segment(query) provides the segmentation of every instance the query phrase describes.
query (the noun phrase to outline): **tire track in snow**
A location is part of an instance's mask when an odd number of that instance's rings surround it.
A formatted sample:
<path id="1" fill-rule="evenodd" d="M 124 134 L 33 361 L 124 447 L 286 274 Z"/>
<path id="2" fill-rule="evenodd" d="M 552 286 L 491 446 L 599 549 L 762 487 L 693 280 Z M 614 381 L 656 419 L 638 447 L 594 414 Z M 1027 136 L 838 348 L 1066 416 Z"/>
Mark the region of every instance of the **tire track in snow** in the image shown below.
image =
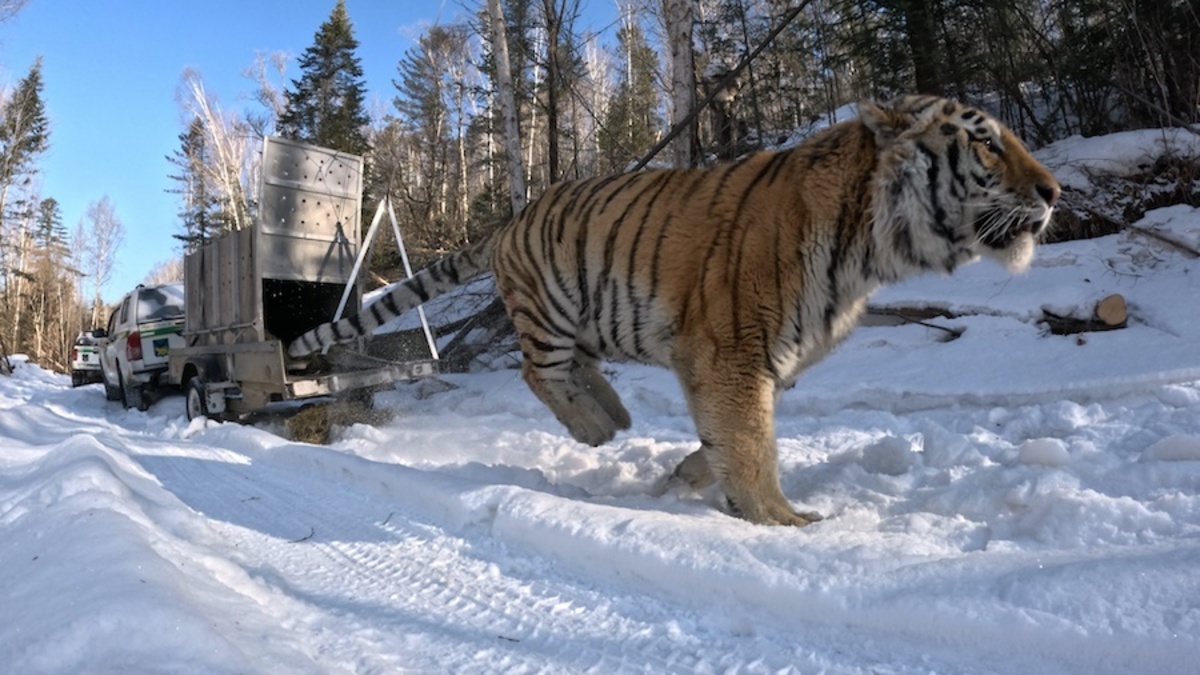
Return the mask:
<path id="1" fill-rule="evenodd" d="M 244 449 L 211 450 L 223 443 L 222 434 L 201 434 L 190 456 L 138 455 L 136 459 L 191 508 L 206 515 L 228 549 L 221 554 L 303 610 L 290 629 L 311 648 L 324 668 L 357 672 L 431 671 L 440 672 L 763 672 L 900 673 L 916 671 L 888 666 L 888 646 L 867 649 L 836 644 L 788 633 L 763 629 L 746 618 L 717 624 L 663 598 L 623 593 L 556 570 L 554 562 L 510 550 L 488 535 L 489 522 L 449 525 L 429 516 L 408 494 L 388 494 L 389 473 L 413 471 L 341 455 L 334 451 L 295 446 L 246 453 L 246 464 L 220 460 Z M 978 671 L 956 664 L 954 672 Z"/>

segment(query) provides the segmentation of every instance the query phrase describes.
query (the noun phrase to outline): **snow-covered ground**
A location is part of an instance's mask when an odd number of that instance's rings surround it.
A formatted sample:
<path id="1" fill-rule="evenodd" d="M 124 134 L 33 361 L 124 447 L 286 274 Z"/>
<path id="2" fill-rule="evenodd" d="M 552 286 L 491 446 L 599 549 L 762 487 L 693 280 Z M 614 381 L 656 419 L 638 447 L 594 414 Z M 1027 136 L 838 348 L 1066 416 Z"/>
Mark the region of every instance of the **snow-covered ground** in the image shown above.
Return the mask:
<path id="1" fill-rule="evenodd" d="M 99 385 L 71 390 L 68 379 L 26 364 L 0 382 L 0 669 L 14 673 L 730 672 L 735 673 L 1186 673 L 1200 665 L 1200 289 L 1198 262 L 1139 233 L 1043 247 L 1030 273 L 1016 279 L 983 262 L 950 279 L 926 278 L 878 294 L 876 306 L 938 305 L 960 317 L 929 322 L 964 332 L 948 343 L 942 330 L 922 326 L 864 327 L 782 398 L 777 419 L 784 491 L 798 506 L 823 512 L 828 519 L 803 529 L 757 527 L 721 514 L 711 496 L 657 492 L 662 480 L 697 443 L 678 388 L 667 371 L 625 365 L 609 369 L 634 418 L 634 428 L 597 450 L 574 443 L 512 370 L 443 377 L 453 390 L 413 383 L 376 397 L 396 417 L 380 427 L 353 426 L 327 448 L 287 441 L 279 428 L 185 421 L 180 397 L 167 397 L 144 414 L 107 403 Z M 1126 297 L 1132 318 L 1124 330 L 1055 337 L 1037 323 L 1043 311 L 1083 314 L 1110 292 Z M 1200 243 L 1200 210 L 1178 206 L 1151 212 L 1140 225 Z M 1058 147 L 1076 167 L 1086 150 Z"/>

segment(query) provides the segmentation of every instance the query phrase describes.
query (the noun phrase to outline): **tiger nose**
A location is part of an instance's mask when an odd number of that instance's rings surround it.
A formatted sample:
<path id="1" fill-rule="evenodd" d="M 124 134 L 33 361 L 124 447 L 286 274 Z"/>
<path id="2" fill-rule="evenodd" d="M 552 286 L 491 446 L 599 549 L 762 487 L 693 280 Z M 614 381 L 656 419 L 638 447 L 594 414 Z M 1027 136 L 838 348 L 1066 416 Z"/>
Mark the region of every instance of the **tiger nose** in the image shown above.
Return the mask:
<path id="1" fill-rule="evenodd" d="M 1041 182 L 1036 185 L 1036 190 L 1038 194 L 1046 203 L 1050 207 L 1054 206 L 1061 194 L 1061 189 L 1057 183 Z"/>

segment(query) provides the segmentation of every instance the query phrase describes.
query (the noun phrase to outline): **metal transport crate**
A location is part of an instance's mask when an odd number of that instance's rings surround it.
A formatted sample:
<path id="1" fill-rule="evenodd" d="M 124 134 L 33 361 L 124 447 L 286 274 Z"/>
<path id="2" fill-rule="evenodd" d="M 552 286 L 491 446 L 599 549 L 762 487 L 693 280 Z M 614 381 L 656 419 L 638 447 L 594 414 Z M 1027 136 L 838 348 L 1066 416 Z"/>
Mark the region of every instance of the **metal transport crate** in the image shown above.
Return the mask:
<path id="1" fill-rule="evenodd" d="M 186 325 L 183 334 L 187 345 L 170 353 L 169 379 L 184 389 L 188 417 L 234 418 L 264 409 L 272 403 L 324 396 L 340 396 L 436 373 L 436 356 L 399 361 L 367 357 L 361 344 L 326 355 L 292 359 L 285 354 L 288 343 L 311 328 L 335 319 L 341 298 L 346 294 L 345 311 L 353 314 L 361 306 L 362 282 L 356 263 L 361 253 L 362 159 L 357 156 L 271 136 L 264 143 L 258 218 L 251 227 L 226 234 L 185 256 Z"/>

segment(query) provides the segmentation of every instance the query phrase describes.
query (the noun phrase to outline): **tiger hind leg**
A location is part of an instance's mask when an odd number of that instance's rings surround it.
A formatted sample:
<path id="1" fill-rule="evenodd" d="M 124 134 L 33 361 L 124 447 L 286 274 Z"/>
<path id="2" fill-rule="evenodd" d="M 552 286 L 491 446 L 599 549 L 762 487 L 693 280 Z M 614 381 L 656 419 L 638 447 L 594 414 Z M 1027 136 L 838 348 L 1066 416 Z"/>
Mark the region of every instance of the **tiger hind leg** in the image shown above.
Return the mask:
<path id="1" fill-rule="evenodd" d="M 685 485 L 690 489 L 697 492 L 703 491 L 719 481 L 709 466 L 708 454 L 715 451 L 703 442 L 701 448 L 693 452 L 683 459 L 665 481 L 661 492 Z M 729 512 L 736 516 L 767 524 L 805 525 L 824 519 L 819 513 L 807 511 L 801 512 L 788 509 L 759 509 L 748 514 L 726 492 L 725 499 Z M 775 514 L 765 519 L 760 514 L 773 512 Z"/>
<path id="2" fill-rule="evenodd" d="M 523 365 L 524 379 L 535 394 L 555 415 L 577 441 L 594 446 L 610 441 L 618 430 L 630 428 L 631 420 L 619 397 L 594 364 L 582 364 L 573 359 L 564 365 L 540 364 L 526 353 Z"/>
<path id="3" fill-rule="evenodd" d="M 592 363 L 585 364 L 577 362 L 572 370 L 571 377 L 571 382 L 593 398 L 609 416 L 618 430 L 628 429 L 631 425 L 631 417 L 627 410 L 622 403 L 619 396 L 598 368 L 598 364 Z"/>
<path id="4" fill-rule="evenodd" d="M 705 457 L 705 446 L 703 443 L 701 448 L 691 453 L 681 461 L 672 474 L 672 483 L 682 482 L 695 491 L 702 491 L 717 481 L 716 477 L 712 472 Z"/>

